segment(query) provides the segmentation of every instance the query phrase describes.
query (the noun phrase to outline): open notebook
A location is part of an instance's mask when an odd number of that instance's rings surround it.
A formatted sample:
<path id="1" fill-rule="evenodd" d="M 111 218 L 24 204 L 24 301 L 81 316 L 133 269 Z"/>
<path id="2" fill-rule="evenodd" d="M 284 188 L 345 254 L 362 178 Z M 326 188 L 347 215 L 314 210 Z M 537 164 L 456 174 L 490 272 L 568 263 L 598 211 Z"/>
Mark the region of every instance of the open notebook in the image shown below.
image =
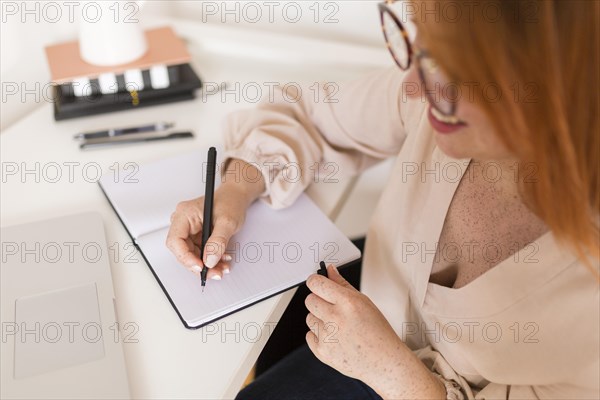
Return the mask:
<path id="1" fill-rule="evenodd" d="M 282 210 L 273 210 L 262 201 L 256 201 L 248 210 L 244 227 L 230 241 L 226 252 L 233 256 L 230 271 L 221 281 L 209 280 L 202 294 L 200 278 L 181 266 L 165 245 L 170 223 L 170 216 L 179 202 L 202 196 L 204 192 L 206 168 L 206 152 L 195 152 L 141 166 L 138 170 L 129 169 L 116 174 L 114 170 L 100 179 L 100 186 L 149 266 L 185 326 L 193 330 L 305 282 L 309 275 L 318 271 L 320 259 L 339 267 L 360 258 L 360 251 L 335 226 L 305 194 L 301 195 L 292 207 Z"/>

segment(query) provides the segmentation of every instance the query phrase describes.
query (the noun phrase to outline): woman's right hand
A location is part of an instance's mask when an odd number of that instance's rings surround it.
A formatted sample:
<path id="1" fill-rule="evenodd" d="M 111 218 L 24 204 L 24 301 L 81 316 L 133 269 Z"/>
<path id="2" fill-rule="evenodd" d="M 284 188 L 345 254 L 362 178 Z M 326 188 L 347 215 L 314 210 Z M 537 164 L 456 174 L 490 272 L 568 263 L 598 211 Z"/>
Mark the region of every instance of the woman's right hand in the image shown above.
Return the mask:
<path id="1" fill-rule="evenodd" d="M 204 197 L 178 203 L 176 210 L 171 216 L 171 223 L 166 242 L 167 246 L 181 264 L 189 270 L 199 276 L 204 264 L 209 268 L 207 279 L 221 279 L 224 273 L 229 273 L 229 263 L 232 257 L 225 253 L 230 238 L 241 229 L 244 223 L 247 209 L 263 190 L 264 186 L 253 184 L 251 188 L 239 182 L 232 181 L 223 183 L 215 190 L 213 212 L 213 230 L 205 246 L 205 253 L 203 259 L 200 258 L 200 250 L 203 222 Z M 238 160 L 233 160 L 230 164 L 236 162 L 244 163 Z"/>

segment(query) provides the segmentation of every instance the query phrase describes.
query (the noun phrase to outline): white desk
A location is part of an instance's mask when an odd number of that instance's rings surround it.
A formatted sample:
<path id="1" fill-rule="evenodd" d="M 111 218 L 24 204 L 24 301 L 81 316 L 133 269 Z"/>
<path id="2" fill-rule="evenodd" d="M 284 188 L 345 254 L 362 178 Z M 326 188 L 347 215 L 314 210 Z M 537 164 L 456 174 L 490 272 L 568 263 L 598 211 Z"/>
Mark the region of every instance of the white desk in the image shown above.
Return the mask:
<path id="1" fill-rule="evenodd" d="M 100 212 L 104 219 L 108 245 L 119 250 L 119 257 L 110 261 L 117 302 L 117 313 L 121 326 L 131 321 L 138 329 L 133 338 L 137 342 L 123 343 L 131 393 L 133 398 L 233 398 L 246 377 L 295 290 L 291 290 L 219 321 L 204 329 L 193 331 L 185 329 L 143 260 L 136 254 L 130 263 L 125 259 L 131 252 L 129 237 L 96 185 L 98 166 L 104 173 L 117 163 L 121 166 L 128 162 L 141 164 L 187 151 L 221 143 L 220 124 L 224 116 L 233 110 L 254 105 L 232 100 L 234 95 L 227 95 L 225 103 L 218 94 L 204 99 L 130 111 L 83 118 L 55 123 L 52 116 L 52 104 L 45 104 L 0 135 L 0 151 L 3 170 L 17 166 L 19 174 L 3 176 L 0 200 L 2 226 L 88 211 Z M 384 48 L 378 50 L 299 39 L 273 38 L 267 34 L 255 33 L 236 36 L 236 31 L 188 22 L 161 20 L 145 24 L 151 26 L 170 24 L 189 41 L 195 68 L 204 80 L 211 82 L 225 81 L 243 86 L 247 83 L 338 81 L 356 76 L 378 65 L 390 65 Z M 178 130 L 191 129 L 197 134 L 195 139 L 82 152 L 72 138 L 73 134 L 86 130 L 158 121 L 176 121 Z M 336 184 L 322 184 L 309 188 L 309 194 L 329 216 L 337 213 L 352 181 L 346 180 Z M 291 49 L 320 49 L 324 54 L 320 65 L 314 52 L 306 56 L 308 63 L 298 64 L 292 57 L 303 57 Z M 244 41 L 262 50 L 261 58 L 247 58 L 257 51 L 244 45 Z M 339 64 L 354 62 L 355 67 L 339 70 Z M 243 59 L 231 54 L 246 49 Z M 20 174 L 24 169 L 36 170 L 40 173 Z M 285 62 L 276 63 L 278 54 Z"/>

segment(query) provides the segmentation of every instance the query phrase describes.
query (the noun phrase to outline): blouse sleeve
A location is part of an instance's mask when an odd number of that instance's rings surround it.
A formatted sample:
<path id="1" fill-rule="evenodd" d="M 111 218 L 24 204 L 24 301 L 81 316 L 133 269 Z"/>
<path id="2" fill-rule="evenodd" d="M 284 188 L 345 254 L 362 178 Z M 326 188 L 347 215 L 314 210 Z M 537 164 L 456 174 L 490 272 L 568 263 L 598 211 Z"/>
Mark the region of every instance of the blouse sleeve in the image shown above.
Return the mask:
<path id="1" fill-rule="evenodd" d="M 414 352 L 421 360 L 443 384 L 446 388 L 448 400 L 480 400 L 501 399 L 505 400 L 528 399 L 554 400 L 559 399 L 600 399 L 600 392 L 598 376 L 600 369 L 598 358 L 590 364 L 582 363 L 578 370 L 573 370 L 570 377 L 565 377 L 564 381 L 553 384 L 535 385 L 513 385 L 505 383 L 490 382 L 480 387 L 473 387 L 453 369 L 440 353 L 428 346 Z"/>
<path id="2" fill-rule="evenodd" d="M 224 164 L 231 158 L 240 159 L 258 168 L 262 172 L 267 188 L 260 198 L 276 210 L 291 205 L 310 183 L 327 175 L 335 174 L 334 178 L 352 176 L 382 160 L 398 154 L 406 136 L 402 115 L 403 109 L 401 92 L 404 73 L 395 67 L 376 71 L 361 79 L 344 83 L 323 83 L 317 86 L 289 85 L 277 88 L 254 109 L 237 111 L 225 119 L 225 149 Z M 239 176 L 244 177 L 243 170 Z"/>

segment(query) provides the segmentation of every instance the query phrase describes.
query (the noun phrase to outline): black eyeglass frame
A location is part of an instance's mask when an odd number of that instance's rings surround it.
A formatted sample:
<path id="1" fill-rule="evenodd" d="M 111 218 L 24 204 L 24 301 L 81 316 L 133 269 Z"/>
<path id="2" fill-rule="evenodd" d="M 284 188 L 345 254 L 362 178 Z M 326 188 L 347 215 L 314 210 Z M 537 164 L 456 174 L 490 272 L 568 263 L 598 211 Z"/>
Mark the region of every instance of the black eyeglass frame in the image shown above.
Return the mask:
<path id="1" fill-rule="evenodd" d="M 387 0 L 378 4 L 380 15 L 381 27 L 388 50 L 399 68 L 405 71 L 409 69 L 414 57 L 419 77 L 423 86 L 427 88 L 427 84 L 423 70 L 422 63 L 422 58 L 431 58 L 429 54 L 425 49 L 421 49 L 415 46 L 415 50 L 410 42 L 408 34 L 403 25 L 389 6 L 397 0 Z M 385 13 L 389 16 L 397 26 L 401 33 L 407 49 L 408 54 L 406 67 L 401 64 L 393 50 L 385 28 Z M 426 90 L 426 96 L 430 105 L 443 115 L 449 117 L 455 117 L 456 109 L 456 101 L 449 101 L 451 108 L 450 113 L 446 112 L 440 108 L 435 100 L 432 96 L 432 90 Z"/>

